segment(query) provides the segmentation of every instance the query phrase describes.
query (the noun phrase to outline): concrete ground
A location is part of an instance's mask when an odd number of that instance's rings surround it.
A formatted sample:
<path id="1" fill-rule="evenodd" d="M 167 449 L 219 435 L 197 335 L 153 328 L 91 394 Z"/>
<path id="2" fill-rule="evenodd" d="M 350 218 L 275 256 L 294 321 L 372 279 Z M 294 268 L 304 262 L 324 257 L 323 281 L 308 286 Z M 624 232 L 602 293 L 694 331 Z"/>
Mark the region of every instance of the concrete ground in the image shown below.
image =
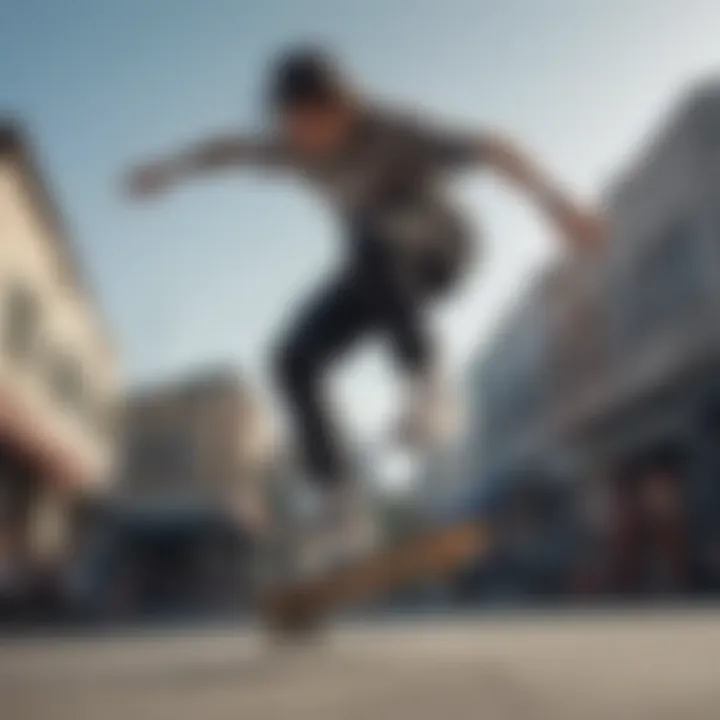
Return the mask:
<path id="1" fill-rule="evenodd" d="M 338 626 L 320 642 L 293 646 L 272 645 L 258 632 L 228 628 L 74 640 L 31 638 L 0 643 L 0 716 L 4 720 L 136 720 L 193 719 L 274 720 L 282 718 L 324 720 L 474 719 L 629 720 L 718 720 L 720 716 L 720 610 L 633 613 L 627 615 L 426 620 Z"/>

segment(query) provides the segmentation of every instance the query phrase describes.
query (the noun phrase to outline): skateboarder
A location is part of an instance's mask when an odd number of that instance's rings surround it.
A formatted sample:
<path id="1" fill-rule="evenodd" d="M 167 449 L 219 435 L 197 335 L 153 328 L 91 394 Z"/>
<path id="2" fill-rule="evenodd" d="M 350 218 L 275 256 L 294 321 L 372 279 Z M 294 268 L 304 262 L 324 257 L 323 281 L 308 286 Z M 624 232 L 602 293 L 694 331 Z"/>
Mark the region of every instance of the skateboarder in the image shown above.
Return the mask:
<path id="1" fill-rule="evenodd" d="M 323 380 L 330 365 L 361 338 L 375 333 L 388 339 L 408 385 L 408 405 L 400 433 L 408 442 L 424 446 L 441 440 L 451 427 L 454 412 L 426 321 L 427 304 L 453 288 L 472 263 L 472 242 L 465 219 L 447 196 L 446 178 L 466 169 L 489 168 L 518 186 L 578 250 L 590 250 L 601 241 L 598 215 L 574 202 L 529 158 L 511 142 L 496 134 L 448 129 L 415 114 L 384 106 L 360 91 L 325 51 L 315 48 L 297 48 L 283 54 L 270 68 L 267 91 L 271 130 L 255 135 L 235 133 L 210 139 L 170 155 L 157 158 L 132 170 L 128 179 L 129 189 L 136 198 L 151 197 L 185 180 L 219 170 L 249 166 L 295 173 L 324 194 L 343 221 L 346 262 L 306 304 L 279 345 L 276 357 L 277 376 L 289 407 L 305 469 L 319 491 L 321 514 L 333 527 L 346 528 L 359 514 L 353 471 L 324 401 Z"/>

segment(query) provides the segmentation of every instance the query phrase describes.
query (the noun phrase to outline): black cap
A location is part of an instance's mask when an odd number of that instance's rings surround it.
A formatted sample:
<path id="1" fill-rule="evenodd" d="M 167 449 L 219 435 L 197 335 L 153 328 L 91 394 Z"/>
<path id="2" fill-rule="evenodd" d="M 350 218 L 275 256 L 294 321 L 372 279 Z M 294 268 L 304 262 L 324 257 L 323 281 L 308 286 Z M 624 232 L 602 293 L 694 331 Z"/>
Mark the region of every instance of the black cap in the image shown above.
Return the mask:
<path id="1" fill-rule="evenodd" d="M 332 103 L 344 96 L 344 83 L 336 63 L 327 51 L 316 47 L 305 46 L 285 52 L 276 60 L 271 70 L 268 97 L 270 106 L 277 110 L 285 110 L 299 105 Z"/>

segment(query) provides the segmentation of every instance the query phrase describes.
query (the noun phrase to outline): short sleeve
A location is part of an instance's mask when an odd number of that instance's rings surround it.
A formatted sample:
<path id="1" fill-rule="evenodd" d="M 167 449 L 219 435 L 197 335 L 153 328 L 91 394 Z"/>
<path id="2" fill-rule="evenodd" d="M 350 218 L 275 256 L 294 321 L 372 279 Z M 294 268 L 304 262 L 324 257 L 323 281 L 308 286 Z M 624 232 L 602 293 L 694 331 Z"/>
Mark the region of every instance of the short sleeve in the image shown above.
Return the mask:
<path id="1" fill-rule="evenodd" d="M 485 136 L 482 132 L 454 128 L 442 123 L 415 118 L 406 125 L 408 136 L 412 139 L 415 151 L 439 169 L 461 169 L 465 167 L 472 167 L 482 163 L 484 158 L 486 145 Z"/>
<path id="2" fill-rule="evenodd" d="M 483 161 L 485 143 L 482 133 L 466 131 L 437 125 L 427 125 L 422 130 L 422 139 L 426 146 L 431 157 L 439 166 L 453 168 L 469 167 L 479 164 Z"/>

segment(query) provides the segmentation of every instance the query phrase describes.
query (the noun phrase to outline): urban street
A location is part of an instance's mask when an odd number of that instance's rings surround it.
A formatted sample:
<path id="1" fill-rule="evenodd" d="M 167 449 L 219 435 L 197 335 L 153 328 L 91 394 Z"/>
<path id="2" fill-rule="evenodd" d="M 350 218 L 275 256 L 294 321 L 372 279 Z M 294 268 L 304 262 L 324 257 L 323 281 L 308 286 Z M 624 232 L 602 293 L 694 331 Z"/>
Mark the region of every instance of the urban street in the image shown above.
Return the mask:
<path id="1" fill-rule="evenodd" d="M 461 718 L 578 720 L 584 718 L 709 720 L 716 717 L 720 698 L 720 614 L 710 610 L 675 611 L 662 610 L 603 615 L 595 613 L 523 617 L 420 619 L 341 625 L 318 640 L 292 644 L 271 642 L 255 629 L 222 628 L 147 632 L 80 639 L 25 638 L 5 641 L 0 652 L 0 694 L 4 720 L 76 720 L 194 718 L 265 720 L 293 717 L 317 720 Z"/>

